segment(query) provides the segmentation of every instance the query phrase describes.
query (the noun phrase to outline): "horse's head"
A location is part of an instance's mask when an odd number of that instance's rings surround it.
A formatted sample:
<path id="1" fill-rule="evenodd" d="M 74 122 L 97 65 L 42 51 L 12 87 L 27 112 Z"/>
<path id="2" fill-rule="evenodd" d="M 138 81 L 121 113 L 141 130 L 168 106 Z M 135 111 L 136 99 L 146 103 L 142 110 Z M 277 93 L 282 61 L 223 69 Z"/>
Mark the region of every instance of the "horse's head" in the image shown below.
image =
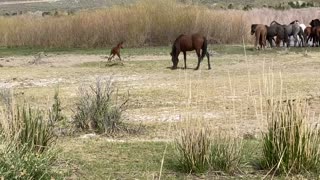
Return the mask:
<path id="1" fill-rule="evenodd" d="M 252 24 L 251 27 L 251 35 L 253 35 L 254 34 L 256 30 L 257 24 Z"/>
<path id="2" fill-rule="evenodd" d="M 121 48 L 122 50 L 124 42 L 125 41 L 121 41 L 117 46 L 119 47 L 117 48 Z"/>
<path id="3" fill-rule="evenodd" d="M 320 24 L 320 20 L 318 19 L 313 19 L 310 23 L 311 26 L 314 27 L 319 26 Z"/>
<path id="4" fill-rule="evenodd" d="M 171 51 L 173 52 L 170 52 L 170 54 L 172 58 L 173 59 L 171 59 L 173 64 L 172 69 L 176 69 L 178 64 L 179 59 L 178 58 L 176 55 L 175 51 Z"/>

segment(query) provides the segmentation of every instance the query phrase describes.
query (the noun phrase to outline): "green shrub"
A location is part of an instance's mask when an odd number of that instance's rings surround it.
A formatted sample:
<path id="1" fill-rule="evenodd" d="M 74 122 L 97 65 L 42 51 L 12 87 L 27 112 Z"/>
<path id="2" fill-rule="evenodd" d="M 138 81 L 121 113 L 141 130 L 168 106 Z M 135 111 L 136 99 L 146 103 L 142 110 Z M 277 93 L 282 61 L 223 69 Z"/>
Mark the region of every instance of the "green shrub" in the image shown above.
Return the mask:
<path id="1" fill-rule="evenodd" d="M 7 145 L 4 149 L 0 149 L 0 178 L 7 179 L 54 179 L 61 178 L 61 176 L 52 170 L 52 166 L 54 165 L 55 161 L 56 153 L 52 151 L 47 151 L 43 153 L 35 153 L 30 151 L 28 146 L 22 146 L 17 150 L 15 146 Z"/>
<path id="2" fill-rule="evenodd" d="M 76 127 L 85 130 L 93 130 L 99 133 L 112 133 L 117 131 L 123 125 L 121 117 L 124 110 L 126 110 L 128 99 L 125 100 L 120 104 L 117 103 L 115 93 L 115 88 L 111 79 L 103 83 L 101 80 L 97 80 L 96 85 L 89 88 L 84 88 L 80 89 L 79 99 L 76 103 L 75 115 L 73 117 Z"/>
<path id="3" fill-rule="evenodd" d="M 42 152 L 55 141 L 56 136 L 54 134 L 54 124 L 49 119 L 50 116 L 54 116 L 54 112 L 50 110 L 48 111 L 48 115 L 42 111 L 31 107 L 27 105 L 23 105 L 15 104 L 13 98 L 3 98 L 5 103 L 5 109 L 3 110 L 4 114 L 0 119 L 0 131 L 2 135 L 6 142 L 14 143 L 16 148 L 23 147 L 27 145 L 31 151 Z M 2 93 L 1 97 L 12 97 L 11 93 L 5 92 L 7 93 Z"/>
<path id="4" fill-rule="evenodd" d="M 8 90 L 2 90 L 0 94 L 1 100 L 4 105 L 2 111 L 0 119 L 0 134 L 2 138 L 0 140 L 0 178 L 9 179 L 55 179 L 61 177 L 53 171 L 53 163 L 55 163 L 56 152 L 53 152 L 51 146 L 56 140 L 54 133 L 55 122 L 60 114 L 53 109 L 60 107 L 58 95 L 56 92 L 53 108 L 46 111 L 41 111 L 24 104 L 23 105 L 15 104 L 12 91 Z"/>
<path id="5" fill-rule="evenodd" d="M 267 115 L 268 125 L 268 131 L 263 136 L 263 154 L 264 158 L 262 163 L 262 167 L 271 169 L 277 172 L 283 172 L 287 174 L 294 174 L 306 171 L 317 171 L 320 164 L 320 156 L 319 147 L 320 143 L 319 138 L 319 130 L 311 127 L 310 123 L 308 102 L 300 99 L 294 100 L 285 99 L 287 100 L 272 100 L 268 101 L 268 111 Z"/>

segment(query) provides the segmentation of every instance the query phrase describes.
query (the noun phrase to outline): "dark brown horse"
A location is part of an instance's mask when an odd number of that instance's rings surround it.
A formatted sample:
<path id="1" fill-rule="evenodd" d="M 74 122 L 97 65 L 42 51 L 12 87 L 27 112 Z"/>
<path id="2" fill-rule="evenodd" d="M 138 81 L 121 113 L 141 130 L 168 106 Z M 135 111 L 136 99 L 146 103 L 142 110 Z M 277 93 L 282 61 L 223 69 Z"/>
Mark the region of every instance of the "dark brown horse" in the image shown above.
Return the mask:
<path id="1" fill-rule="evenodd" d="M 170 54 L 172 57 L 172 62 L 173 64 L 172 69 L 176 69 L 179 61 L 178 57 L 181 51 L 182 53 L 183 51 L 185 69 L 187 68 L 186 61 L 186 51 L 191 51 L 196 50 L 196 53 L 198 57 L 198 62 L 197 66 L 194 70 L 198 70 L 200 66 L 200 62 L 202 61 L 205 56 L 207 56 L 208 62 L 208 69 L 211 69 L 210 62 L 209 54 L 207 50 L 207 38 L 199 34 L 195 34 L 187 35 L 181 34 L 174 42 L 172 48 L 172 50 Z"/>
<path id="2" fill-rule="evenodd" d="M 123 47 L 123 43 L 125 43 L 123 41 L 121 42 L 115 47 L 113 47 L 110 53 L 110 57 L 109 55 L 108 61 L 110 61 L 116 54 L 119 58 L 121 62 L 120 52 L 120 49 L 124 48 Z"/>

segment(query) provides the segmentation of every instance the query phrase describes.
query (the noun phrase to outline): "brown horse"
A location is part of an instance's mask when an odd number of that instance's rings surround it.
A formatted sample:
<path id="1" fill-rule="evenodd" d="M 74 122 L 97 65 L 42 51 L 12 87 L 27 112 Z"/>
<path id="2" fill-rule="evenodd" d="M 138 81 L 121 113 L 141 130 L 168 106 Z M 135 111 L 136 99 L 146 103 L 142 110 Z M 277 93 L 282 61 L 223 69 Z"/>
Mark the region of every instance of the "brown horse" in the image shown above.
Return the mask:
<path id="1" fill-rule="evenodd" d="M 313 41 L 314 38 L 312 32 L 312 27 L 306 27 L 304 31 L 304 35 L 305 43 L 307 46 L 310 39 L 311 40 Z"/>
<path id="2" fill-rule="evenodd" d="M 121 42 L 115 47 L 113 47 L 110 53 L 110 57 L 109 55 L 108 61 L 110 61 L 116 54 L 119 58 L 121 62 L 120 52 L 120 49 L 124 48 L 123 47 L 123 43 L 125 43 L 123 41 Z"/>
<path id="3" fill-rule="evenodd" d="M 266 44 L 267 32 L 267 28 L 269 28 L 265 25 L 261 24 L 252 24 L 251 27 L 251 35 L 255 34 L 255 43 L 254 45 L 256 49 L 259 49 L 259 47 L 257 47 L 258 42 L 259 42 L 260 48 L 261 49 L 265 49 Z"/>
<path id="4" fill-rule="evenodd" d="M 209 54 L 207 50 L 207 45 L 208 45 L 206 37 L 203 36 L 199 34 L 195 34 L 187 35 L 181 34 L 174 42 L 172 48 L 172 50 L 170 54 L 172 57 L 172 62 L 173 64 L 172 69 L 176 69 L 179 61 L 178 57 L 181 51 L 182 53 L 183 51 L 184 59 L 184 68 L 187 69 L 186 60 L 186 51 L 191 51 L 196 50 L 196 53 L 198 58 L 198 62 L 197 66 L 194 70 L 198 70 L 200 66 L 200 63 L 203 59 L 206 56 L 208 60 L 208 69 L 211 69 L 210 62 Z M 201 53 L 199 52 L 202 51 Z"/>

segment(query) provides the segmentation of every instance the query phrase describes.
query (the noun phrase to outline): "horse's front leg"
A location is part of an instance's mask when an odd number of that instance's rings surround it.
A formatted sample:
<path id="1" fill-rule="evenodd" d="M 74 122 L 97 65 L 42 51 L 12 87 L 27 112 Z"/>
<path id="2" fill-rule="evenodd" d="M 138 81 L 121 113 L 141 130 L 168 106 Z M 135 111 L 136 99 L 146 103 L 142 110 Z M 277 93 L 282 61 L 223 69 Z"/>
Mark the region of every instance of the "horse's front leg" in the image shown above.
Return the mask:
<path id="1" fill-rule="evenodd" d="M 184 58 L 184 68 L 187 69 L 186 58 L 186 51 L 183 52 Z"/>
<path id="2" fill-rule="evenodd" d="M 197 70 L 198 70 L 200 66 L 200 63 L 202 59 L 201 58 L 200 49 L 198 49 L 197 48 L 196 53 L 198 57 L 198 63 L 196 68 L 194 69 Z"/>

